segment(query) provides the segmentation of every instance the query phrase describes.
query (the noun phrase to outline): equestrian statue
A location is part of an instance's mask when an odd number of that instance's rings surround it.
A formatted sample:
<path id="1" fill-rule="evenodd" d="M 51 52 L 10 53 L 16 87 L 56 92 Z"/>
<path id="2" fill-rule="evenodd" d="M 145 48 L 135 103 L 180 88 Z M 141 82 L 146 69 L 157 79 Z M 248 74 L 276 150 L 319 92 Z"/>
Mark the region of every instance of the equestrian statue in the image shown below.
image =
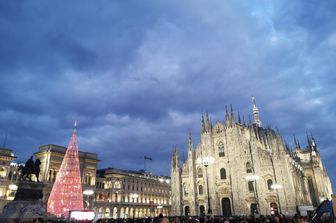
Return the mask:
<path id="1" fill-rule="evenodd" d="M 40 168 L 41 161 L 38 159 L 36 159 L 34 163 L 33 158 L 33 156 L 31 156 L 30 159 L 27 160 L 24 166 L 19 166 L 19 171 L 21 171 L 20 180 L 27 180 L 27 177 L 31 182 L 32 180 L 31 175 L 35 175 L 37 180 L 37 182 L 39 182 L 39 178 Z"/>

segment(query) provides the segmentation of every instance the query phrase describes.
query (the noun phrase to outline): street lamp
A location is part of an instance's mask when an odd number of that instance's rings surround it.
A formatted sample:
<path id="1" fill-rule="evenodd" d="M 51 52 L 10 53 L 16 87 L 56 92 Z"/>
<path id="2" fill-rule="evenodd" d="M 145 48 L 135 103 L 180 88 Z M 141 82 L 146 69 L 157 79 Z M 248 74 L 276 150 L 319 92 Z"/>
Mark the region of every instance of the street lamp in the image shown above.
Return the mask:
<path id="1" fill-rule="evenodd" d="M 196 160 L 196 163 L 199 164 L 204 165 L 206 170 L 206 181 L 207 189 L 208 205 L 208 214 L 211 215 L 212 213 L 210 199 L 209 191 L 208 180 L 208 175 L 207 168 L 209 165 L 210 164 L 214 163 L 214 158 L 209 156 L 207 157 L 201 157 Z"/>
<path id="2" fill-rule="evenodd" d="M 249 182 L 252 182 L 253 190 L 254 195 L 256 200 L 256 206 L 255 208 L 254 206 L 252 210 L 252 205 L 251 206 L 251 211 L 253 211 L 253 214 L 258 213 L 259 213 L 259 199 L 257 191 L 257 185 L 256 183 L 258 179 L 259 181 L 260 177 L 258 175 L 252 174 L 253 175 L 249 175 L 244 178 Z"/>

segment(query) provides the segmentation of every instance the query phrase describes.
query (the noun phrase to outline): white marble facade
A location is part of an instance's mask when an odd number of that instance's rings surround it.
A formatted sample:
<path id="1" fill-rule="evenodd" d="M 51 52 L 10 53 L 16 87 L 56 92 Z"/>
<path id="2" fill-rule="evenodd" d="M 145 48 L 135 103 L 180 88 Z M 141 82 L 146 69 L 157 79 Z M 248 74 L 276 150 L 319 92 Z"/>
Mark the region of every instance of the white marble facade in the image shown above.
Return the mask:
<path id="1" fill-rule="evenodd" d="M 205 119 L 202 114 L 202 122 L 200 142 L 194 147 L 190 133 L 187 159 L 181 165 L 179 160 L 177 147 L 172 157 L 171 180 L 172 193 L 171 200 L 171 215 L 197 215 L 208 214 L 210 200 L 211 211 L 213 215 L 249 215 L 253 212 L 268 215 L 277 212 L 293 216 L 301 207 L 316 207 L 324 198 L 330 198 L 332 193 L 330 180 L 323 165 L 315 140 L 312 136 L 307 136 L 308 145 L 303 149 L 295 138 L 295 148 L 290 149 L 285 144 L 279 132 L 270 128 L 263 128 L 259 116 L 259 111 L 253 97 L 253 109 L 254 123 L 246 123 L 240 119 L 239 115 L 235 117 L 231 107 L 231 113 L 226 112 L 225 123 L 217 122 L 213 126 L 207 114 Z M 214 160 L 210 163 L 198 162 L 210 157 Z"/>

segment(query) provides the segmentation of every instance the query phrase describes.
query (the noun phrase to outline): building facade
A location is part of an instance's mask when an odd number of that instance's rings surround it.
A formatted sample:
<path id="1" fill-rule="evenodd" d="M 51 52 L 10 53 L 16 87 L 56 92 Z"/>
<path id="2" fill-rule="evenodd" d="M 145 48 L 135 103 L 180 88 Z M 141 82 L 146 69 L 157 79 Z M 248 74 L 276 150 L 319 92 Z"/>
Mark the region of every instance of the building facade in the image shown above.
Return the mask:
<path id="1" fill-rule="evenodd" d="M 111 218 L 132 218 L 150 217 L 158 216 L 160 212 L 167 216 L 170 212 L 170 199 L 171 193 L 170 178 L 166 176 L 159 176 L 143 171 L 130 171 L 111 168 L 98 170 L 97 175 L 95 201 L 94 205 L 95 211 L 100 217 Z"/>
<path id="2" fill-rule="evenodd" d="M 12 161 L 16 159 L 16 157 L 15 157 L 12 149 L 2 148 L 0 148 L 0 210 L 3 210 L 2 209 L 7 202 L 13 200 L 15 195 L 16 189 L 15 183 L 17 178 L 17 166 L 12 164 Z"/>
<path id="3" fill-rule="evenodd" d="M 188 158 L 180 165 L 177 147 L 173 154 L 171 162 L 171 175 L 172 197 L 171 215 L 201 215 L 208 214 L 228 216 L 235 215 L 246 215 L 258 213 L 268 215 L 276 212 L 291 215 L 303 208 L 313 210 L 324 198 L 330 198 L 332 192 L 330 180 L 323 165 L 315 140 L 312 136 L 308 137 L 308 145 L 303 149 L 295 138 L 295 148 L 289 149 L 284 142 L 279 132 L 267 127 L 263 128 L 259 115 L 259 111 L 253 97 L 253 110 L 254 122 L 245 124 L 238 115 L 236 119 L 231 107 L 231 114 L 226 110 L 225 123 L 217 122 L 213 126 L 209 119 L 208 115 L 202 117 L 200 142 L 194 148 L 191 135 L 189 135 Z"/>

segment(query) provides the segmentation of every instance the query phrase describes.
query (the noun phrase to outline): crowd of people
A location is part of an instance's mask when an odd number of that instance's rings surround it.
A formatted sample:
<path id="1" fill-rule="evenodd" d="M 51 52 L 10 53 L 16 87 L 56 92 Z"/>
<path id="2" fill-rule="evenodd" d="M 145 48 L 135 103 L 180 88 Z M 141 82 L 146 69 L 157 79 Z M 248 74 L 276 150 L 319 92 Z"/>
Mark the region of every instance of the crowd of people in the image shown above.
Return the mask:
<path id="1" fill-rule="evenodd" d="M 234 216 L 227 218 L 220 216 L 215 216 L 193 217 L 183 217 L 185 216 L 177 217 L 166 217 L 160 216 L 156 218 L 152 218 L 130 219 L 101 219 L 97 220 L 97 223 L 292 223 L 290 222 L 297 223 L 303 223 L 312 221 L 308 216 L 305 217 L 301 216 L 287 217 L 283 215 L 274 215 L 272 216 L 261 216 L 257 217 L 251 216 Z"/>
<path id="2" fill-rule="evenodd" d="M 220 216 L 188 217 L 183 216 L 175 217 L 164 217 L 161 213 L 158 217 L 152 218 L 138 218 L 116 219 L 110 219 L 104 218 L 98 219 L 91 221 L 86 222 L 99 223 L 293 223 L 302 223 L 311 222 L 311 218 L 307 216 L 303 217 L 298 215 L 291 217 L 287 217 L 284 215 L 260 216 L 256 217 L 251 215 L 252 216 L 234 216 L 227 218 Z M 53 220 L 49 219 L 44 221 L 41 217 L 37 219 L 34 219 L 33 223 L 50 223 L 73 222 L 77 221 Z"/>

